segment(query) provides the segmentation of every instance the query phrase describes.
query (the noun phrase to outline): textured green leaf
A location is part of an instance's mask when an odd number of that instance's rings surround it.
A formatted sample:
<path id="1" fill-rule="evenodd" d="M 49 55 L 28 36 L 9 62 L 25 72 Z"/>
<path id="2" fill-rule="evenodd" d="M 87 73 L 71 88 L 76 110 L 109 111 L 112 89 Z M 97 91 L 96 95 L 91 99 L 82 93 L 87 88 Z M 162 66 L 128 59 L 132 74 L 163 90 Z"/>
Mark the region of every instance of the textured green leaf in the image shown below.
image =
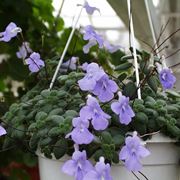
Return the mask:
<path id="1" fill-rule="evenodd" d="M 67 151 L 68 147 L 67 141 L 64 139 L 59 139 L 61 140 L 57 141 L 53 150 L 54 156 L 55 154 L 56 159 L 59 159 L 64 156 Z"/>

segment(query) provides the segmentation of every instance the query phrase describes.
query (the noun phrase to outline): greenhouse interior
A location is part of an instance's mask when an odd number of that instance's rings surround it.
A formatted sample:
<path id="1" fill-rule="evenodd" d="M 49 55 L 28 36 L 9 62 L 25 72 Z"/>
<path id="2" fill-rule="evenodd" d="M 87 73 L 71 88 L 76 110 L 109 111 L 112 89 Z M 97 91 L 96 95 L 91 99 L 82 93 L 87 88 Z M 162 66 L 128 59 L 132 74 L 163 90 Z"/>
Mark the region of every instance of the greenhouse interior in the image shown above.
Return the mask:
<path id="1" fill-rule="evenodd" d="M 161 180 L 180 180 L 180 0 L 175 0 L 0 0 L 0 163 L 0 180 Z"/>

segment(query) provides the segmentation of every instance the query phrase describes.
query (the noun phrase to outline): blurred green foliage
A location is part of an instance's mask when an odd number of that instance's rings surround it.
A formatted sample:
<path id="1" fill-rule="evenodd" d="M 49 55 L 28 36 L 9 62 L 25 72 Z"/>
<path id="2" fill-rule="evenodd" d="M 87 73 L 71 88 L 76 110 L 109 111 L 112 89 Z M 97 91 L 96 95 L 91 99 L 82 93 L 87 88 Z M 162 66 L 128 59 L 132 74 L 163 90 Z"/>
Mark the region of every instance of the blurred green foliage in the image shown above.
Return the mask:
<path id="1" fill-rule="evenodd" d="M 24 40 L 29 42 L 31 47 L 35 51 L 40 52 L 43 59 L 44 59 L 55 54 L 62 51 L 58 48 L 61 46 L 61 41 L 57 33 L 63 29 L 64 25 L 62 18 L 53 16 L 53 11 L 52 0 L 2 0 L 0 3 L 0 32 L 2 32 L 10 22 L 14 22 L 23 29 Z M 3 96 L 0 100 L 0 117 L 7 111 L 9 105 L 18 100 L 27 90 L 32 88 L 37 79 L 36 75 L 29 75 L 29 71 L 25 65 L 24 67 L 23 61 L 16 57 L 16 53 L 18 50 L 18 46 L 21 46 L 22 43 L 20 35 L 18 38 L 14 38 L 8 43 L 0 42 L 0 55 L 4 53 L 7 57 L 6 60 L 0 61 L 0 90 L 3 94 Z M 36 158 L 27 153 L 24 153 L 18 150 L 11 150 L 9 151 L 0 153 L 0 159 L 1 163 L 0 168 L 4 168 L 12 162 L 22 163 L 28 166 L 32 166 L 36 165 Z M 11 172 L 9 177 L 3 177 L 0 174 L 0 179 L 5 179 L 16 180 L 19 175 L 23 179 L 30 179 L 26 171 L 20 169 L 16 169 Z M 11 89 L 13 85 L 11 80 L 15 80 L 24 83 L 24 88 L 19 88 L 19 97 L 15 97 Z"/>

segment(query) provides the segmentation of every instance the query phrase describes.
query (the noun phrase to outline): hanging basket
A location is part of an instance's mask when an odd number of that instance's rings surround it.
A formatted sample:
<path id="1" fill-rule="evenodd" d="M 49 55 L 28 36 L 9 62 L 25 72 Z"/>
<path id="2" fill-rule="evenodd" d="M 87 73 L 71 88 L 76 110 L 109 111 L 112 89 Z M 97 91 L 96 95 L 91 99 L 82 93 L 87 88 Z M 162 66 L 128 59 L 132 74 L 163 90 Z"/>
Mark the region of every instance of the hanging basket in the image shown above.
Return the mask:
<path id="1" fill-rule="evenodd" d="M 174 145 L 175 141 L 171 139 L 164 136 L 157 134 L 159 135 L 154 135 L 151 140 L 146 141 L 147 145 L 147 147 L 150 151 L 151 152 L 151 156 L 147 157 L 143 162 L 143 166 L 142 173 L 150 180 L 155 180 L 159 179 L 166 180 L 180 180 L 180 171 L 179 160 L 180 156 L 179 151 L 180 153 L 180 148 Z M 71 159 L 67 156 L 65 156 L 59 160 L 54 159 L 56 158 L 50 159 L 47 158 L 42 154 L 38 152 L 37 153 L 39 159 L 39 163 L 40 179 L 43 180 L 74 180 L 74 178 L 69 176 L 65 174 L 61 171 L 62 166 L 66 160 Z M 137 180 L 137 179 L 130 171 L 129 173 L 122 164 L 117 164 L 119 165 L 112 165 L 111 169 L 111 173 L 113 178 L 113 180 Z M 145 180 L 145 179 L 141 174 L 137 173 L 136 174 L 141 180 Z"/>

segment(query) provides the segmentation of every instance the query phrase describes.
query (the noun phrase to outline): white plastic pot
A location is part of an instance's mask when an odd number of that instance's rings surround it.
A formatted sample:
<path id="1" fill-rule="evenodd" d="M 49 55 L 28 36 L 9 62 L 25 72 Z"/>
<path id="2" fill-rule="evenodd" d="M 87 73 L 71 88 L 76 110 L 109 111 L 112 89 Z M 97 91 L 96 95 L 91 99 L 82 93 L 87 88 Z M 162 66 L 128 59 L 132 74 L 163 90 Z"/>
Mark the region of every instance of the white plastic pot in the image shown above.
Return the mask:
<path id="1" fill-rule="evenodd" d="M 180 148 L 174 145 L 174 141 L 172 139 L 159 135 L 155 135 L 151 140 L 147 141 L 147 148 L 150 150 L 151 154 L 149 157 L 145 158 L 143 162 L 142 161 L 143 165 L 142 173 L 146 175 L 146 177 L 150 180 L 180 180 L 180 167 L 179 163 L 180 157 Z M 64 162 L 69 158 L 65 157 L 60 160 L 50 159 L 45 158 L 42 154 L 38 154 L 39 158 L 39 166 L 40 176 L 41 180 L 73 180 L 75 179 L 71 177 L 66 175 L 67 174 L 62 173 L 61 168 L 64 163 Z M 137 180 L 137 179 L 132 173 L 127 171 L 122 164 L 118 164 L 120 165 L 113 165 L 111 168 L 111 173 L 113 177 L 113 180 Z M 143 176 L 138 173 L 135 174 L 142 180 L 146 180 Z"/>

